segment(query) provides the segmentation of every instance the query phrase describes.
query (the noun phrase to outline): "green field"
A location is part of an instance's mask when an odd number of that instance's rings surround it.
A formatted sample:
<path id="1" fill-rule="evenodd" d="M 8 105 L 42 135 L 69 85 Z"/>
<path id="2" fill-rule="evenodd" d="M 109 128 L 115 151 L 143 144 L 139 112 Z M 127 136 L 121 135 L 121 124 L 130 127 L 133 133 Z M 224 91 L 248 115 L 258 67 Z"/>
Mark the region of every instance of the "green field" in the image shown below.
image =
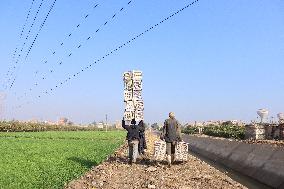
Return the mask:
<path id="1" fill-rule="evenodd" d="M 121 131 L 112 131 L 108 132 L 98 131 L 52 131 L 48 132 L 24 132 L 0 133 L 0 188 L 61 188 L 72 179 L 77 178 L 93 166 L 102 162 L 107 156 L 115 151 L 123 142 L 125 138 L 125 132 Z"/>

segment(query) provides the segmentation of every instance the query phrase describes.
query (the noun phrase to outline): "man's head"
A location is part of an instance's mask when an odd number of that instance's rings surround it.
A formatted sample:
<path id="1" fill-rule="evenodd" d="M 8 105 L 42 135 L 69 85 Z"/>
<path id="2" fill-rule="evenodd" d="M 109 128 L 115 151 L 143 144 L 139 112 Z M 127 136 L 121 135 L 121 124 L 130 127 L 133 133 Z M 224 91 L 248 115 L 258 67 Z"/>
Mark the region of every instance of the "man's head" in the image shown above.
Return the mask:
<path id="1" fill-rule="evenodd" d="M 173 119 L 174 117 L 175 119 L 175 116 L 173 112 L 170 112 L 169 115 L 169 117 Z"/>
<path id="2" fill-rule="evenodd" d="M 136 125 L 136 123 L 135 119 L 132 119 L 131 122 L 132 125 Z"/>

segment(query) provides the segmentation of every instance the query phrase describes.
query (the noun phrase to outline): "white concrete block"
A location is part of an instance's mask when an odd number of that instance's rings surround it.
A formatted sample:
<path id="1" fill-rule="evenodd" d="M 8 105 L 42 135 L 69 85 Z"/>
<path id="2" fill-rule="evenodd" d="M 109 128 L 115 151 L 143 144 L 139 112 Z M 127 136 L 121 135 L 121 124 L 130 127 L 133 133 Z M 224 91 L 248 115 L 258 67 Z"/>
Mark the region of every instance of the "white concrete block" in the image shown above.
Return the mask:
<path id="1" fill-rule="evenodd" d="M 155 141 L 154 146 L 154 158 L 155 160 L 159 160 L 161 161 L 165 159 L 166 151 L 166 142 L 162 141 Z"/>
<path id="2" fill-rule="evenodd" d="M 135 111 L 134 116 L 135 116 L 135 120 L 137 121 L 140 120 L 138 121 L 143 120 L 144 120 L 144 115 L 143 111 Z"/>
<path id="3" fill-rule="evenodd" d="M 126 90 L 124 90 L 124 101 L 128 102 L 126 101 L 132 101 L 133 97 L 133 95 L 132 91 Z"/>
<path id="4" fill-rule="evenodd" d="M 142 89 L 142 82 L 140 81 L 133 81 L 133 91 L 141 91 Z"/>
<path id="5" fill-rule="evenodd" d="M 142 100 L 142 91 L 133 91 L 133 100 L 135 101 Z"/>
<path id="6" fill-rule="evenodd" d="M 175 160 L 180 161 L 187 161 L 188 159 L 188 143 L 182 142 L 177 142 L 177 144 L 175 148 Z"/>
<path id="7" fill-rule="evenodd" d="M 133 101 L 126 101 L 125 104 L 125 111 L 128 112 L 134 112 L 135 111 L 135 107 Z"/>
<path id="8" fill-rule="evenodd" d="M 129 111 L 125 111 L 124 114 L 124 119 L 128 121 L 131 121 L 134 117 L 134 112 Z"/>
<path id="9" fill-rule="evenodd" d="M 123 77 L 124 81 L 127 81 L 132 80 L 132 72 L 130 71 L 126 72 L 124 72 Z"/>
<path id="10" fill-rule="evenodd" d="M 131 80 L 127 81 L 125 81 L 124 84 L 124 90 L 131 91 L 133 90 L 133 81 Z"/>
<path id="11" fill-rule="evenodd" d="M 143 111 L 144 109 L 144 104 L 143 100 L 138 100 L 134 101 L 134 106 L 136 111 Z"/>
<path id="12" fill-rule="evenodd" d="M 134 70 L 133 69 L 132 76 L 133 76 L 133 80 L 142 80 L 142 71 Z"/>

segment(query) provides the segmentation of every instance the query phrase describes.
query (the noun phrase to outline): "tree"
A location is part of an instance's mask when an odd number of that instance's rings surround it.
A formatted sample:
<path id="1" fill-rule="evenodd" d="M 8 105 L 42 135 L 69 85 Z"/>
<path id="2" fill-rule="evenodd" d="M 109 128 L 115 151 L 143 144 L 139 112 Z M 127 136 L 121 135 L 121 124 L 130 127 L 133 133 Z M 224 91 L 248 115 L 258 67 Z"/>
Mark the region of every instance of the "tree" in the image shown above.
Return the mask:
<path id="1" fill-rule="evenodd" d="M 68 121 L 68 119 L 64 117 L 61 117 L 58 122 L 59 125 L 66 125 Z"/>
<path id="2" fill-rule="evenodd" d="M 74 124 L 73 122 L 69 121 L 68 120 L 67 125 L 69 125 L 70 126 Z"/>
<path id="3" fill-rule="evenodd" d="M 234 124 L 230 121 L 226 121 L 221 124 L 223 126 L 227 126 L 232 125 Z"/>
<path id="4" fill-rule="evenodd" d="M 159 129 L 159 125 L 156 123 L 155 123 L 151 125 L 151 128 L 155 129 Z"/>

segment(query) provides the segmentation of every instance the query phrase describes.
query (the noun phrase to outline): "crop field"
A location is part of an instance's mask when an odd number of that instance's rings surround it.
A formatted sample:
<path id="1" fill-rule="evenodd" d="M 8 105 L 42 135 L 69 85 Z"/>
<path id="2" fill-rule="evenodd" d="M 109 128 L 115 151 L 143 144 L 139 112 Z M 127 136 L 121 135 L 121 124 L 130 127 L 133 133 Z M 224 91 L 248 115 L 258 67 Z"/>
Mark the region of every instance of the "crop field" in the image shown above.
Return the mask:
<path id="1" fill-rule="evenodd" d="M 115 151 L 123 142 L 125 138 L 125 132 L 121 131 L 111 131 L 107 132 L 101 131 L 50 131 L 48 132 L 14 132 L 8 133 L 0 132 L 0 188 L 62 188 L 66 182 L 67 183 L 73 179 L 77 178 L 93 166 L 102 162 L 107 156 Z"/>

